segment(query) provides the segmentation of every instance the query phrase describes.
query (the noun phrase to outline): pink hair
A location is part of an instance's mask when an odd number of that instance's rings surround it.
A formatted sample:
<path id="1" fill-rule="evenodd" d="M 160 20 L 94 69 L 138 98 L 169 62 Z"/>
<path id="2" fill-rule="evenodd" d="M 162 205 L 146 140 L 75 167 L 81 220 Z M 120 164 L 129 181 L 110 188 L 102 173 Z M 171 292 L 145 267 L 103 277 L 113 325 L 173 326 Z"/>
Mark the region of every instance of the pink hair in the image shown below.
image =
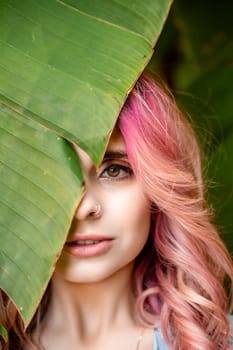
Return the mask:
<path id="1" fill-rule="evenodd" d="M 233 269 L 231 260 L 214 227 L 210 222 L 210 214 L 204 199 L 199 150 L 194 133 L 177 108 L 171 96 L 167 95 L 164 91 L 147 78 L 142 77 L 138 81 L 121 114 L 118 123 L 124 138 L 130 162 L 136 176 L 141 183 L 151 203 L 151 228 L 149 238 L 135 265 L 135 280 L 137 296 L 137 309 L 143 323 L 154 326 L 160 324 L 163 334 L 171 349 L 180 350 L 222 350 L 231 349 L 228 343 L 229 329 L 226 313 L 230 310 L 232 297 Z M 38 324 L 43 321 L 50 302 L 51 290 L 49 285 L 40 306 L 26 334 L 22 321 L 13 304 L 4 292 L 0 292 L 0 322 L 9 332 L 9 339 L 2 349 L 24 349 L 26 345 L 32 349 L 39 349 L 39 345 L 33 345 L 30 335 L 39 328 Z M 228 282 L 228 296 L 223 287 Z"/>
<path id="2" fill-rule="evenodd" d="M 148 78 L 142 76 L 137 83 L 119 117 L 118 124 L 124 138 L 129 159 L 136 176 L 143 186 L 146 195 L 152 203 L 152 218 L 150 240 L 140 256 L 135 268 L 136 285 L 138 297 L 137 308 L 142 320 L 148 324 L 156 325 L 160 322 L 162 333 L 172 349 L 181 350 L 217 350 L 231 349 L 228 343 L 229 331 L 229 326 L 226 314 L 230 310 L 232 299 L 233 269 L 230 257 L 210 220 L 210 212 L 205 203 L 199 149 L 193 130 L 178 109 L 172 97 Z M 230 291 L 228 295 L 225 290 L 226 281 Z"/>

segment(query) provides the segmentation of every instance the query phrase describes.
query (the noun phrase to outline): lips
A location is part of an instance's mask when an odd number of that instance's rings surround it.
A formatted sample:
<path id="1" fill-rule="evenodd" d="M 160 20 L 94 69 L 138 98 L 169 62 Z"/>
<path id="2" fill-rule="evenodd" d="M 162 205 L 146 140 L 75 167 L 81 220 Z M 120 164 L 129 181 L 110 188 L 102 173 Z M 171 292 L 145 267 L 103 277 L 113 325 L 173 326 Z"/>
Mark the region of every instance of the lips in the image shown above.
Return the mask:
<path id="1" fill-rule="evenodd" d="M 67 245 L 89 245 L 96 244 L 100 242 L 100 240 L 77 240 L 75 241 L 67 242 Z"/>
<path id="2" fill-rule="evenodd" d="M 107 238 L 102 236 L 96 235 L 85 235 L 77 234 L 79 235 L 75 235 L 69 239 L 68 240 L 65 245 L 64 249 L 67 253 L 72 255 L 76 257 L 92 257 L 94 256 L 103 254 L 111 248 L 113 240 L 112 238 Z"/>

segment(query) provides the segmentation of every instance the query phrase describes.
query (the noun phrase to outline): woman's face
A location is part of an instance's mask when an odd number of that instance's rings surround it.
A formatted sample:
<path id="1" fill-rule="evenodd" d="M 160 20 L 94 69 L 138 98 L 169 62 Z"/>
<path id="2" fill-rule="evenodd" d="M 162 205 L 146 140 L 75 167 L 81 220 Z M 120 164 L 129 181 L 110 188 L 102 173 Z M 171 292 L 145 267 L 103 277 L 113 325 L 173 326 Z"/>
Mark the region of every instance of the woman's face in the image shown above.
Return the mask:
<path id="1" fill-rule="evenodd" d="M 103 161 L 98 170 L 97 170 L 88 155 L 75 145 L 75 150 L 80 161 L 83 173 L 85 185 L 85 191 L 75 214 L 67 240 L 56 267 L 56 271 L 61 276 L 67 280 L 78 283 L 87 283 L 96 282 L 108 278 L 122 269 L 127 269 L 131 270 L 135 257 L 139 254 L 148 238 L 150 223 L 150 216 L 149 203 L 145 198 L 141 187 L 134 175 L 128 160 L 123 139 L 119 130 L 115 129 L 112 135 Z"/>

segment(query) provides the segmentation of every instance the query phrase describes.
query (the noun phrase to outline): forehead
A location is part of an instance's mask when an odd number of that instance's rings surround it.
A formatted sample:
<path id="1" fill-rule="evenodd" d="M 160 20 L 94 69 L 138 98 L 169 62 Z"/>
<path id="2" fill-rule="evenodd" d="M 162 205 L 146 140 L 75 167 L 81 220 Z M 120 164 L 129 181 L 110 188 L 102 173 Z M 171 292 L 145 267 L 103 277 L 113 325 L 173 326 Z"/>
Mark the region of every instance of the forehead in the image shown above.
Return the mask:
<path id="1" fill-rule="evenodd" d="M 115 127 L 110 137 L 110 139 L 105 152 L 104 158 L 109 156 L 111 156 L 115 154 L 119 155 L 117 157 L 120 155 L 125 155 L 125 146 L 123 138 L 121 133 L 118 127 Z M 94 164 L 89 156 L 85 151 L 75 144 L 73 144 L 73 147 L 79 159 L 81 164 L 81 168 L 89 168 L 94 167 Z"/>
<path id="2" fill-rule="evenodd" d="M 106 149 L 106 152 L 110 152 L 114 150 L 114 151 L 116 150 L 121 151 L 125 151 L 125 145 L 123 137 L 118 127 L 116 126 L 113 131 L 110 138 L 109 142 Z"/>

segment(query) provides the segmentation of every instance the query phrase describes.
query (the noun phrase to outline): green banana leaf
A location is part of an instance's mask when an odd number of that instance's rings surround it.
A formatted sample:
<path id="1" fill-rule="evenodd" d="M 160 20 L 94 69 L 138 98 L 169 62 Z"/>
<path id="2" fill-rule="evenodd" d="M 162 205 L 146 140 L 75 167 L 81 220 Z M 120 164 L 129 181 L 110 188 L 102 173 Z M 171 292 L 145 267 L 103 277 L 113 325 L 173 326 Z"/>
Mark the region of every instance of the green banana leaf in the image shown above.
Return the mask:
<path id="1" fill-rule="evenodd" d="M 159 0 L 139 1 L 122 0 L 117 2 L 108 0 L 91 1 L 27 0 L 0 0 L 0 189 L 1 193 L 0 200 L 1 215 L 0 222 L 0 286 L 11 298 L 20 312 L 27 327 L 32 317 L 50 278 L 66 237 L 80 194 L 80 186 L 82 176 L 77 160 L 69 142 L 74 142 L 87 151 L 96 165 L 100 161 L 107 140 L 122 106 L 129 92 L 149 61 L 155 44 L 164 24 L 171 5 L 171 0 Z"/>

